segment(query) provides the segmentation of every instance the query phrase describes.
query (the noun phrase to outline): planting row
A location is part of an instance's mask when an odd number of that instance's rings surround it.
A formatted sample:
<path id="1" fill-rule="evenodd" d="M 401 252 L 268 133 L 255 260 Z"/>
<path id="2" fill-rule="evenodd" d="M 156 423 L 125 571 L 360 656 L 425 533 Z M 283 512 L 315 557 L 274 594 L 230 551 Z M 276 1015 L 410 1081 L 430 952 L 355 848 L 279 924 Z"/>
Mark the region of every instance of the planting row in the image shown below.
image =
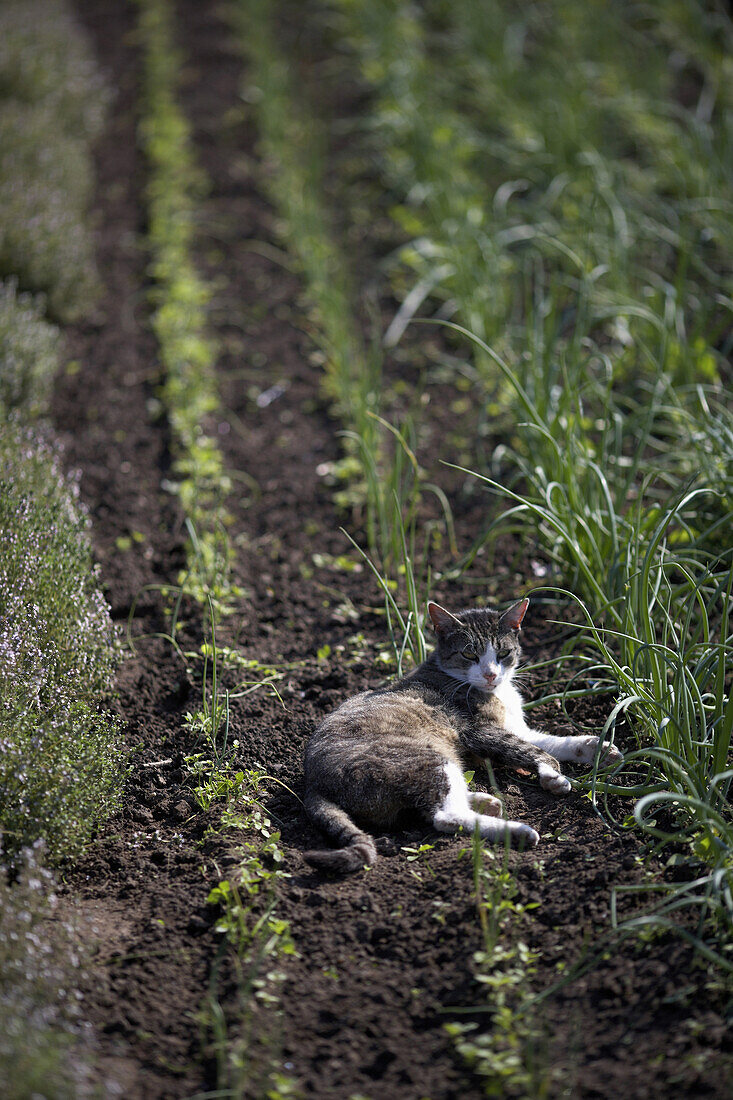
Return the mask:
<path id="1" fill-rule="evenodd" d="M 234 612 L 240 592 L 231 577 L 232 551 L 228 530 L 232 520 L 226 502 L 233 486 L 215 435 L 220 406 L 216 377 L 216 348 L 207 331 L 207 305 L 211 293 L 195 267 L 194 250 L 199 202 L 205 190 L 204 177 L 195 161 L 189 124 L 177 100 L 184 60 L 175 47 L 176 11 L 170 0 L 139 0 L 138 34 L 143 56 L 142 143 L 148 164 L 148 243 L 151 255 L 153 324 L 164 372 L 158 392 L 172 432 L 174 481 L 167 486 L 179 496 L 188 529 L 187 562 L 169 596 L 170 640 L 178 652 L 178 616 L 183 600 L 197 607 L 196 635 L 204 638 L 197 651 L 184 654 L 189 674 L 200 675 L 200 704 L 185 715 L 185 738 L 198 749 L 185 757 L 185 775 L 200 810 L 217 812 L 211 828 L 231 849 L 227 876 L 217 868 L 217 883 L 201 897 L 220 912 L 215 926 L 222 939 L 217 957 L 211 959 L 208 987 L 197 1007 L 204 1056 L 211 1061 L 220 1093 L 241 1096 L 246 1084 L 262 1093 L 289 1085 L 276 1058 L 253 1029 L 253 1012 L 276 1012 L 282 973 L 275 967 L 280 957 L 295 953 L 288 924 L 276 913 L 276 889 L 283 857 L 278 835 L 264 808 L 266 775 L 236 762 L 237 741 L 230 736 L 230 707 L 242 696 L 279 678 L 277 671 L 261 667 L 218 642 L 218 626 Z M 225 988 L 231 1000 L 227 1012 L 219 1001 Z"/>
<path id="2" fill-rule="evenodd" d="M 171 429 L 174 462 L 173 479 L 167 486 L 179 496 L 189 529 L 187 566 L 179 581 L 190 595 L 224 604 L 229 595 L 227 521 L 225 500 L 231 486 L 214 433 L 213 419 L 220 407 L 214 371 L 216 349 L 207 332 L 206 313 L 209 290 L 195 270 L 191 256 L 196 198 L 205 190 L 205 177 L 194 161 L 188 124 L 177 102 L 180 62 L 172 40 L 172 9 L 168 0 L 140 0 L 139 30 L 143 53 L 143 80 L 140 134 L 147 161 L 148 245 L 150 254 L 152 321 L 163 369 L 158 392 Z"/>
<path id="3" fill-rule="evenodd" d="M 75 988 L 79 960 L 74 929 L 55 919 L 54 877 L 44 867 L 78 855 L 99 824 L 117 808 L 126 766 L 119 723 L 108 708 L 120 652 L 89 545 L 89 520 L 79 499 L 78 478 L 64 470 L 62 449 L 42 420 L 63 355 L 63 338 L 56 324 L 90 313 L 98 283 L 87 213 L 94 178 L 89 146 L 102 129 L 109 96 L 84 38 L 64 0 L 10 0 L 0 11 L 0 456 L 0 720 L 0 894 L 0 1001 L 4 1023 L 0 1046 L 0 1076 L 10 1097 L 44 1092 L 52 1080 L 58 1095 L 80 1095 L 88 1086 L 86 1056 L 77 1044 L 72 1060 L 67 1055 L 83 1034 Z"/>
<path id="4" fill-rule="evenodd" d="M 63 3 L 6 4 L 2 14 L 0 77 L 4 119 L 13 118 L 12 136 L 1 142 L 0 187 L 8 197 L 0 211 L 1 270 L 7 281 L 0 286 L 0 322 L 3 512 L 4 539 L 0 569 L 3 705 L 2 822 L 5 857 L 42 836 L 54 861 L 75 852 L 114 803 L 121 778 L 117 726 L 102 705 L 111 690 L 117 651 L 110 619 L 92 563 L 87 534 L 88 521 L 79 502 L 76 479 L 63 474 L 58 447 L 48 430 L 31 424 L 46 409 L 61 353 L 61 333 L 45 316 L 46 307 L 65 319 L 91 307 L 96 278 L 85 217 L 92 176 L 89 146 L 103 123 L 106 92 L 83 39 Z"/>

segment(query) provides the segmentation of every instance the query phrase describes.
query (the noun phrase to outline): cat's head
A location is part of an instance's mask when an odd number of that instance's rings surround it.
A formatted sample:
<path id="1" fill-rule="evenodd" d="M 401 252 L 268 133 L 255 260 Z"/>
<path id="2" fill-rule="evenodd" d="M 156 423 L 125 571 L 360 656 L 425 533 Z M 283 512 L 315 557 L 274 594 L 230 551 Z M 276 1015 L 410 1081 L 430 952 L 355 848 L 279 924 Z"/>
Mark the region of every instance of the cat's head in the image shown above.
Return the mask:
<path id="1" fill-rule="evenodd" d="M 523 599 L 503 613 L 487 609 L 472 609 L 453 613 L 433 602 L 428 603 L 428 610 L 437 638 L 436 658 L 440 668 L 452 677 L 486 693 L 494 692 L 503 683 L 511 679 L 520 657 L 519 630 L 529 603 L 529 599 Z"/>

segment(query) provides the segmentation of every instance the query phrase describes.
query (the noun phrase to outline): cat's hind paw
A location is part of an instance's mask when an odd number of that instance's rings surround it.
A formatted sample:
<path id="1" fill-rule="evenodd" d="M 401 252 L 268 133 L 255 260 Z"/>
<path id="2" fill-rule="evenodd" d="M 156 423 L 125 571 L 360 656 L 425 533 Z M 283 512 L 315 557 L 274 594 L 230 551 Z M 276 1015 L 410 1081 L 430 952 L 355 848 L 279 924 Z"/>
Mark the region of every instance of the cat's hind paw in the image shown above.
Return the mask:
<path id="1" fill-rule="evenodd" d="M 482 838 L 498 844 L 504 843 L 508 839 L 512 847 L 519 848 L 533 848 L 539 843 L 539 834 L 530 826 L 520 822 L 481 816 L 478 819 L 479 831 Z"/>
<path id="2" fill-rule="evenodd" d="M 538 771 L 541 786 L 546 790 L 557 796 L 563 796 L 568 794 L 571 789 L 571 783 L 567 778 L 553 768 L 548 765 L 540 764 Z"/>
<path id="3" fill-rule="evenodd" d="M 580 736 L 571 739 L 578 744 L 573 744 L 574 757 L 578 762 L 591 763 L 595 760 L 600 745 L 600 763 L 605 766 L 620 763 L 623 759 L 623 754 L 613 743 L 605 741 L 601 742 L 598 736 Z"/>
<path id="4" fill-rule="evenodd" d="M 469 792 L 469 797 L 471 808 L 481 814 L 496 817 L 501 816 L 503 807 L 500 799 L 486 792 Z"/>
<path id="5" fill-rule="evenodd" d="M 533 828 L 526 824 L 519 822 L 507 822 L 511 845 L 518 848 L 531 848 L 536 847 L 540 839 L 539 835 Z"/>

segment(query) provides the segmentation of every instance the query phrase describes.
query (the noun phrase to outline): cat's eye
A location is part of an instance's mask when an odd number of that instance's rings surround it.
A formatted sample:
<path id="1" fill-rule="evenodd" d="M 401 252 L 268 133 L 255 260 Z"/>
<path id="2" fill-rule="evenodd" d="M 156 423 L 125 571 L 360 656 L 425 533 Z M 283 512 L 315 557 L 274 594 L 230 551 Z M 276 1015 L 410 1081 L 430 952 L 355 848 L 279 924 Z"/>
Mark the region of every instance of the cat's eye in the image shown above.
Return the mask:
<path id="1" fill-rule="evenodd" d="M 478 659 L 475 650 L 472 646 L 469 645 L 464 647 L 462 651 L 462 655 L 465 659 L 474 661 Z"/>
<path id="2" fill-rule="evenodd" d="M 499 661 L 503 661 L 510 657 L 512 651 L 507 647 L 503 647 L 497 651 L 497 658 Z"/>

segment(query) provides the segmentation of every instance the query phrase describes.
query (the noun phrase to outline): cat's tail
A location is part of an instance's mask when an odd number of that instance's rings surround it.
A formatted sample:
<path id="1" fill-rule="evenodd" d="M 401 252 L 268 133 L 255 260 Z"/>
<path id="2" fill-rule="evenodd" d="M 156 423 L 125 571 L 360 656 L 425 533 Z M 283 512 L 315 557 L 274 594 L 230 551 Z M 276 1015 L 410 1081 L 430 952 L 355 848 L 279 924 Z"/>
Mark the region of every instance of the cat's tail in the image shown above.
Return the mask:
<path id="1" fill-rule="evenodd" d="M 312 822 L 340 846 L 334 849 L 308 851 L 304 853 L 305 860 L 313 866 L 338 873 L 350 873 L 371 865 L 376 861 L 377 853 L 373 839 L 367 834 L 360 830 L 342 808 L 318 792 L 308 792 L 305 797 L 305 808 Z"/>

